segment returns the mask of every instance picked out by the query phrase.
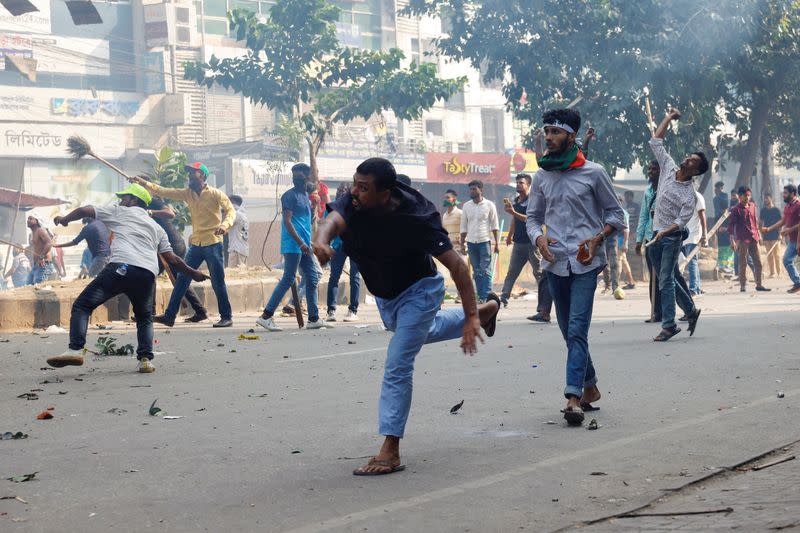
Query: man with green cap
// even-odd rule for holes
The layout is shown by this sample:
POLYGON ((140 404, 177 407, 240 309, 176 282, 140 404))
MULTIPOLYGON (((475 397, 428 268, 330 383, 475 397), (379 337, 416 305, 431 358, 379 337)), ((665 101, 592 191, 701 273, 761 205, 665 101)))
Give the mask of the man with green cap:
POLYGON ((159 271, 159 255, 183 274, 199 282, 208 279, 206 275, 190 267, 172 252, 166 233, 148 214, 146 210, 151 200, 151 194, 140 185, 132 184, 126 189, 115 194, 121 199, 118 205, 106 206, 86 206, 77 208, 65 216, 55 216, 54 224, 66 226, 71 222, 90 217, 103 222, 114 235, 111 245, 111 255, 108 265, 82 292, 73 304, 71 313, 69 347, 63 354, 46 359, 49 365, 55 367, 83 365, 87 330, 90 315, 96 308, 117 295, 124 294, 130 299, 137 325, 137 346, 138 372, 153 373, 153 304, 155 281, 159 271))
MULTIPOLYGON (((233 227, 236 212, 227 195, 220 190, 206 184, 209 172, 204 164, 197 162, 185 167, 189 174, 189 185, 186 189, 165 188, 138 177, 128 178, 133 182, 143 186, 151 193, 161 198, 185 202, 190 210, 193 232, 189 240, 190 246, 185 259, 187 264, 193 268, 198 268, 204 261, 207 265, 211 276, 212 287, 216 295, 221 319, 213 327, 232 327, 232 310, 225 282, 223 250, 223 236, 233 227)), ((165 313, 154 318, 156 322, 172 327, 179 310, 180 304, 191 281, 188 276, 179 274, 165 313)))

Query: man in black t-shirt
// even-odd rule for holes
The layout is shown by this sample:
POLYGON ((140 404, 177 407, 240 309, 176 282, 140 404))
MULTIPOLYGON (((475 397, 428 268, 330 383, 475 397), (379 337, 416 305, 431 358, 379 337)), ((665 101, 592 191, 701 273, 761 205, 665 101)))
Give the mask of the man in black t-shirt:
POLYGON ((385 440, 378 454, 365 465, 354 471, 354 475, 382 475, 404 470, 400 460, 399 442, 403 435, 410 408, 414 359, 424 344, 462 337, 462 350, 470 356, 476 352, 476 338, 482 340, 481 327, 489 337, 494 335, 500 298, 491 293, 486 303, 477 307, 474 290, 467 266, 453 248, 435 206, 412 188, 398 182, 395 169, 389 160, 374 158, 362 162, 356 170, 351 191, 327 206, 330 215, 321 223, 313 244, 313 249, 321 264, 329 262, 335 253, 330 244, 337 236, 341 237, 343 252, 357 263, 365 283, 375 297, 384 325, 395 334, 389 343, 379 407, 379 430, 385 440), (462 302, 462 309, 440 309, 444 294, 444 278, 436 269, 433 256, 449 270, 462 302))
MULTIPOLYGON (((187 251, 186 245, 183 237, 178 229, 172 222, 175 217, 175 213, 172 207, 161 199, 154 197, 148 207, 148 213, 154 220, 165 232, 175 255, 183 259, 187 251)), ((184 300, 189 304, 194 311, 194 315, 184 320, 187 322, 196 323, 207 319, 208 315, 206 310, 193 288, 190 285, 184 296, 184 300)), ((169 266, 174 278, 177 278, 178 272, 174 267, 169 266)), ((160 264, 159 272, 163 272, 163 264, 160 264)))
POLYGON ((512 251, 506 276, 500 298, 504 308, 507 304, 513 287, 525 264, 529 262, 538 285, 538 302, 536 315, 529 317, 530 320, 541 322, 549 322, 552 305, 552 301, 544 274, 540 266, 540 261, 536 247, 532 244, 526 228, 529 194, 532 178, 527 174, 519 174, 516 179, 516 190, 518 195, 512 204, 509 199, 504 199, 505 211, 512 216, 506 243, 507 246, 514 245, 512 251))

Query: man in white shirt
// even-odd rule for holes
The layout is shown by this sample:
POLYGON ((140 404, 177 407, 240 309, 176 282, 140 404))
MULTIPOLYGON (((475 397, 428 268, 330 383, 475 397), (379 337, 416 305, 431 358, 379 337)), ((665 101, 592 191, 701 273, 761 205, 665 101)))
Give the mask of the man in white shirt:
POLYGON ((155 284, 159 269, 159 254, 168 263, 198 283, 210 277, 190 267, 179 257, 173 253, 165 232, 146 212, 152 196, 145 188, 137 184, 131 184, 128 188, 115 194, 121 199, 119 205, 79 207, 65 216, 55 216, 54 224, 66 226, 71 222, 88 217, 102 221, 114 235, 109 262, 93 281, 83 290, 73 304, 70 320, 69 349, 60 355, 48 358, 47 363, 52 367, 83 366, 87 330, 90 316, 95 309, 110 299, 120 294, 125 294, 131 302, 137 325, 137 346, 138 371, 142 373, 151 373, 155 370, 151 362, 153 358, 153 319, 155 284))
POLYGON ((243 205, 243 200, 241 196, 235 195, 231 195, 229 198, 235 209, 235 217, 233 225, 229 233, 228 250, 228 267, 236 267, 246 265, 249 252, 249 244, 248 240, 249 230, 249 223, 247 215, 243 205))
MULTIPOLYGON (((704 198, 699 192, 695 191, 696 199, 695 210, 692 217, 687 224, 688 236, 683 242, 682 251, 687 258, 693 250, 699 245, 703 247, 707 246, 707 223, 705 213, 706 206, 704 198)), ((689 289, 692 295, 697 295, 702 293, 700 286, 700 276, 698 260, 698 253, 688 263, 686 269, 689 275, 689 289)))
POLYGON ((460 238, 462 211, 458 206, 459 204, 456 191, 452 189, 448 189, 445 193, 443 203, 445 210, 442 216, 442 224, 447 232, 451 242, 456 250, 463 255, 465 252, 462 247, 460 238))
POLYGON ((473 277, 479 302, 484 303, 491 289, 491 266, 493 253, 499 253, 499 223, 495 204, 482 196, 483 185, 482 181, 474 180, 468 184, 471 200, 463 205, 461 223, 461 240, 462 246, 466 246, 473 271, 473 277), (494 244, 494 248, 492 248, 491 240, 494 244))

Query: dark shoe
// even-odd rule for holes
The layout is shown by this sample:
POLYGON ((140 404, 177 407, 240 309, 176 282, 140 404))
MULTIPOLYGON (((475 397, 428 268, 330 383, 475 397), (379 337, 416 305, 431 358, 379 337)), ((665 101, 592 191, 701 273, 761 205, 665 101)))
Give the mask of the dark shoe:
POLYGON ((185 319, 185 322, 190 323, 198 323, 207 319, 208 317, 209 316, 205 313, 195 313, 194 315, 185 319))
POLYGON ((540 313, 535 314, 535 315, 527 317, 527 319, 535 322, 546 323, 550 323, 550 318, 545 316, 540 313))
POLYGON ((634 284, 629 284, 631 283, 627 284, 622 288, 625 290, 631 290, 635 289, 636 285, 634 284))
POLYGON ((286 314, 291 314, 291 315, 295 314, 295 310, 293 306, 291 305, 286 305, 282 308, 282 312, 286 314))
POLYGON ((683 315, 683 316, 679 318, 679 321, 685 322, 689 320, 690 319, 686 316, 688 315, 683 315))
POLYGON ((665 342, 667 341, 682 331, 679 327, 675 326, 675 327, 668 329, 663 329, 653 340, 656 342, 665 342))
POLYGON ((764 287, 765 286, 757 286, 755 290, 761 292, 770 292, 772 289, 764 287))
POLYGON ((746 286, 745 288, 744 286, 740 288, 740 292, 744 292, 742 293, 746 292, 746 286))
POLYGON ((501 298, 500 301, 502 308, 507 308, 508 306, 508 300, 504 298, 501 298))
POLYGON ((232 319, 222 319, 215 323, 214 323, 212 327, 217 328, 232 327, 233 323, 232 319))
POLYGON ((498 304, 498 308, 496 312, 492 315, 486 323, 482 325, 487 336, 489 337, 493 337, 495 333, 497 320, 501 304, 500 299, 495 293, 491 292, 487 297, 487 301, 494 301, 498 304))
POLYGON ((153 322, 157 323, 162 324, 169 327, 173 327, 176 319, 166 316, 168 315, 158 315, 153 317, 153 322))
POLYGON ((578 407, 571 407, 564 410, 564 418, 570 426, 578 426, 582 425, 585 416, 582 408, 578 407))
POLYGON ((645 320, 644 322, 647 323, 658 323, 662 322, 662 321, 661 317, 652 317, 650 318, 645 320))
POLYGON ((687 317, 688 321, 688 329, 690 336, 693 336, 701 311, 700 309, 695 309, 691 316, 687 317))
POLYGON ((795 284, 786 292, 794 294, 795 293, 800 292, 800 283, 796 284, 795 284))

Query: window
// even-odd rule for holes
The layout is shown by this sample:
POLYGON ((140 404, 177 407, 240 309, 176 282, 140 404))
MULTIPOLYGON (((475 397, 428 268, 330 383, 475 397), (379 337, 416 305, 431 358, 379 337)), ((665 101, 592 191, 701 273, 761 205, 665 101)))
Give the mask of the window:
POLYGON ((500 152, 504 150, 504 112, 500 109, 481 109, 483 148, 483 152, 500 152))
POLYGON ((418 38, 413 38, 410 40, 411 48, 411 55, 410 59, 417 64, 421 64, 420 59, 420 42, 418 38))
POLYGON ((465 95, 462 89, 449 98, 444 104, 446 109, 465 111, 465 95))
POLYGON ((443 135, 443 120, 425 120, 425 129, 426 135, 430 135, 442 137, 443 135))
POLYGON ((228 22, 225 20, 213 20, 205 19, 205 32, 210 34, 226 36, 228 35, 228 22))
POLYGON ((205 10, 205 16, 218 17, 225 17, 227 12, 227 4, 226 0, 205 0, 204 6, 205 10))

